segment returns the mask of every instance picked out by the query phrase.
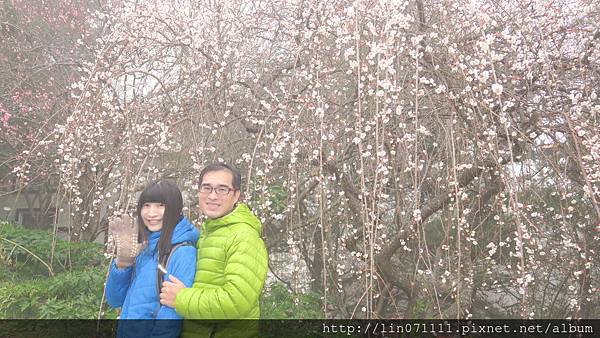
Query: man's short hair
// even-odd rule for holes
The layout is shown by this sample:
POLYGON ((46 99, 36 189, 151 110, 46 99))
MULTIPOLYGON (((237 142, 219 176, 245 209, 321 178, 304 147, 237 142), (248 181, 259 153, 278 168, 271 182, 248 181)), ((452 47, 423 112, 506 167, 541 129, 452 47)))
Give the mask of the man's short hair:
POLYGON ((200 172, 199 179, 199 186, 202 185, 203 178, 206 174, 210 172, 223 171, 228 171, 232 174, 233 180, 232 184, 235 190, 240 191, 241 189, 241 174, 239 170, 232 165, 220 162, 219 162, 208 165, 200 172))

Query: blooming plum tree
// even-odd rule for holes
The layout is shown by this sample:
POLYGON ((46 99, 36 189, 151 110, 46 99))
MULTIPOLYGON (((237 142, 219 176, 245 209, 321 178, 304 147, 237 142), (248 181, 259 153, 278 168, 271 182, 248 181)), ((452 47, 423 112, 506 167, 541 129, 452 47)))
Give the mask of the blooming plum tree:
MULTIPOLYGON (((599 4, 583 1, 346 1, 117 1, 87 20, 102 32, 86 45, 94 56, 81 63, 82 77, 72 82, 67 117, 53 124, 58 164, 53 168, 70 203, 74 221, 73 235, 102 231, 103 207, 110 212, 127 209, 133 192, 152 177, 176 177, 190 196, 195 196, 196 177, 202 165, 222 158, 245 169, 245 197, 263 220, 273 273, 293 289, 321 292, 326 317, 393 318, 519 317, 524 318, 598 317, 598 249, 600 146, 598 115, 599 4)), ((187 212, 197 215, 190 199, 187 212)))

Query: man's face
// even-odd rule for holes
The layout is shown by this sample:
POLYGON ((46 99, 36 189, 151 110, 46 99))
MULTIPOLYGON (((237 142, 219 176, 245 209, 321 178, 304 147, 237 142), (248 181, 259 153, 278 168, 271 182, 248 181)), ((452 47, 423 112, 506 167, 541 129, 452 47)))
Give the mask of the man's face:
POLYGON ((240 195, 240 191, 234 190, 233 183, 233 176, 229 171, 224 170, 220 171, 212 171, 205 174, 199 188, 199 206, 202 213, 211 219, 216 219, 228 213, 233 209, 235 204, 238 200, 240 195))

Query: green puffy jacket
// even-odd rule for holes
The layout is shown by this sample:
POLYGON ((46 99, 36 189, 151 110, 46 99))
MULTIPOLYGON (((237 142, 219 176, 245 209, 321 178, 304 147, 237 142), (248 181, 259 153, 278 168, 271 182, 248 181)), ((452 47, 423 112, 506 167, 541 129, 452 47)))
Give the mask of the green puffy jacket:
POLYGON ((183 289, 176 295, 176 312, 185 319, 203 319, 203 321, 184 321, 182 337, 251 337, 258 333, 243 326, 249 323, 253 325, 257 321, 205 321, 216 319, 256 319, 260 317, 259 298, 264 285, 268 268, 268 255, 261 234, 261 222, 244 203, 239 203, 233 211, 221 218, 208 220, 203 223, 200 237, 197 244, 198 250, 195 279, 192 287, 183 289))

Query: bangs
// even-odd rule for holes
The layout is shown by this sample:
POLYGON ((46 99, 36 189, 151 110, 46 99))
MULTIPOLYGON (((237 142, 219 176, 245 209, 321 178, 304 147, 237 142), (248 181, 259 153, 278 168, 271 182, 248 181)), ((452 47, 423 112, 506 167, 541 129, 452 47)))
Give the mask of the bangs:
POLYGON ((161 187, 161 183, 157 183, 149 186, 142 192, 139 198, 140 205, 143 205, 145 203, 161 203, 167 205, 167 198, 165 193, 161 187))

